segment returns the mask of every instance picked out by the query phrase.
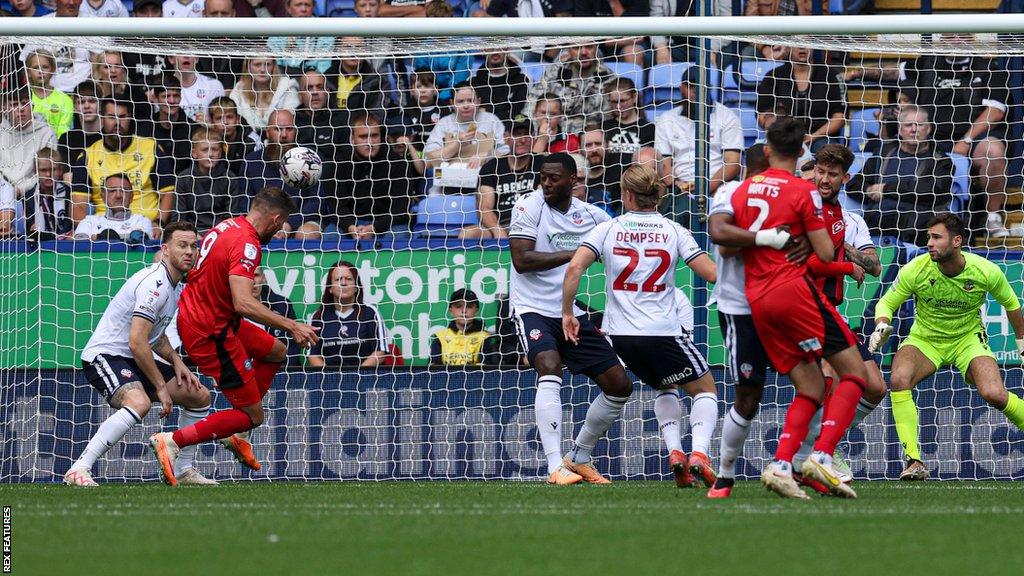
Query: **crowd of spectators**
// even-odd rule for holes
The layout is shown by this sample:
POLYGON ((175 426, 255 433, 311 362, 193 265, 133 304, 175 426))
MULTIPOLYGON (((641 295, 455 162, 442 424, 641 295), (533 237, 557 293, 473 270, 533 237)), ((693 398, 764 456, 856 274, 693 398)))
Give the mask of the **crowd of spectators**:
MULTIPOLYGON (((364 53, 365 39, 341 37, 269 37, 266 52, 230 58, 205 54, 156 54, 23 45, 16 82, 6 87, 0 135, 0 237, 157 240, 168 221, 186 219, 204 232, 221 219, 243 212, 252 196, 265 186, 283 187, 300 207, 279 238, 409 238, 417 233, 416 205, 428 195, 475 196, 477 213, 458 234, 464 238, 503 238, 515 200, 536 188, 537 160, 543 154, 565 150, 579 158, 578 195, 614 214, 621 211, 618 188, 621 172, 639 157, 655 162, 671 199, 693 195, 696 185, 697 66, 681 73, 670 106, 653 106, 642 83, 651 67, 693 59, 694 43, 687 37, 632 38, 553 49, 540 45, 511 50, 443 51, 406 58, 373 56, 305 57, 314 52, 364 53), (303 190, 289 188, 280 176, 279 158, 295 145, 314 148, 325 162, 320 184, 303 190), (637 74, 621 73, 624 65, 636 65, 637 74)), ((969 159, 973 179, 967 204, 979 210, 985 231, 995 237, 1006 235, 1008 74, 994 58, 923 56, 872 69, 852 65, 839 55, 775 46, 718 44, 715 58, 738 72, 742 59, 770 60, 773 67, 748 91, 752 99, 736 104, 717 96, 710 109, 708 194, 740 175, 741 153, 752 141, 740 107, 752 107, 761 130, 782 115, 801 118, 808 124, 807 154, 830 142, 849 143, 848 83, 870 81, 893 87, 890 105, 879 113, 880 133, 862 148, 867 160, 846 189, 847 205, 863 212, 874 232, 921 243, 921 224, 951 205, 956 157, 969 159)), ((3 6, 14 17, 317 17, 318 3, 308 0, 136 0, 129 11, 120 0, 55 0, 53 5, 14 0, 3 6)), ((693 15, 693 2, 588 0, 514 3, 494 0, 467 8, 478 17, 693 15)), ((352 17, 453 17, 453 6, 444 0, 357 0, 352 17)), ((747 16, 810 12, 811 2, 747 1, 747 16)), ((728 13, 727 2, 717 2, 716 13, 728 13)))

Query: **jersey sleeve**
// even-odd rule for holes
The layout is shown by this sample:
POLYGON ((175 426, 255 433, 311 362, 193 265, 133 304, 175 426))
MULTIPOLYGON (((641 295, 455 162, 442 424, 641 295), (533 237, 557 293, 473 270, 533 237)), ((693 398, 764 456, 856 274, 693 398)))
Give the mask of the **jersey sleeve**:
POLYGON ((512 239, 518 238, 532 240, 536 240, 538 227, 540 218, 540 204, 532 193, 525 196, 517 201, 512 211, 511 221, 509 229, 509 238, 512 239))
POLYGON ((679 259, 688 264, 691 261, 705 252, 698 244, 689 230, 677 223, 674 223, 677 229, 679 236, 677 244, 677 252, 679 259))
POLYGON ((390 343, 387 331, 380 313, 374 306, 366 306, 371 312, 371 321, 373 329, 373 337, 376 341, 375 346, 375 350, 384 352, 388 352, 390 343))
POLYGON ((916 292, 916 279, 920 272, 922 259, 919 258, 913 260, 902 268, 898 273, 895 281, 877 303, 875 315, 876 320, 883 317, 892 319, 895 311, 909 298, 916 292))
POLYGON ((995 264, 988 262, 988 268, 987 275, 989 287, 988 291, 999 304, 1007 311, 1017 311, 1021 306, 1018 297, 1012 289, 1004 272, 995 264))
POLYGON ((719 135, 721 143, 721 147, 723 151, 743 151, 745 147, 744 134, 741 122, 738 115, 732 110, 723 106, 717 110, 721 115, 721 123, 719 129, 719 135))
POLYGON ((727 184, 720 187, 717 192, 713 197, 709 211, 709 216, 715 214, 721 214, 734 215, 735 211, 732 202, 733 195, 737 187, 727 184))
POLYGON ((810 187, 805 194, 801 194, 796 204, 797 211, 804 226, 806 231, 820 230, 826 228, 826 224, 823 214, 823 206, 821 196, 813 185, 810 187))
POLYGON ((596 226, 585 236, 579 247, 585 247, 591 250, 596 256, 598 261, 602 261, 602 250, 608 233, 612 225, 612 221, 606 221, 596 226))
POLYGON ((851 212, 844 212, 844 216, 847 221, 846 235, 845 239, 846 243, 859 250, 863 250, 869 248, 876 248, 870 236, 869 229, 863 217, 858 214, 851 212))
POLYGON ((172 293, 174 288, 165 282, 160 280, 160 275, 150 273, 135 287, 135 305, 131 316, 142 318, 152 323, 156 323, 159 312, 172 293))
POLYGON ((255 270, 260 266, 262 254, 259 245, 253 240, 249 240, 241 238, 235 238, 228 250, 228 276, 240 276, 251 279, 255 278, 255 270))
MULTIPOLYGON (((319 334, 323 335, 324 323, 319 312, 313 315, 310 321, 310 326, 317 330, 318 335, 319 334)), ((310 349, 308 355, 311 356, 323 356, 323 350, 324 340, 322 336, 310 349)))

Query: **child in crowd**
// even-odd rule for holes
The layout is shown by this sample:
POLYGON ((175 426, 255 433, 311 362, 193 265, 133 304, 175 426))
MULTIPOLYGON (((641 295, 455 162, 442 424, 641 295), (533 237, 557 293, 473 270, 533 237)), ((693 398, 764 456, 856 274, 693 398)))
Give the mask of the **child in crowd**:
POLYGON ((51 82, 53 76, 56 71, 56 60, 52 52, 42 49, 37 49, 30 53, 25 61, 28 83, 30 88, 33 112, 44 117, 58 138, 71 129, 74 112, 74 104, 70 96, 63 92, 52 87, 51 82))
POLYGON ((479 299, 473 291, 463 288, 452 293, 448 309, 452 319, 448 326, 432 335, 430 365, 459 368, 480 366, 484 361, 485 355, 490 354, 495 343, 490 334, 483 327, 482 321, 477 317, 479 312, 479 299))
POLYGON ((181 220, 193 223, 201 235, 219 222, 232 217, 232 203, 238 196, 238 190, 234 175, 229 171, 227 162, 223 161, 224 152, 219 139, 219 133, 207 127, 198 127, 193 130, 191 137, 191 166, 177 175, 174 212, 171 220, 181 220))

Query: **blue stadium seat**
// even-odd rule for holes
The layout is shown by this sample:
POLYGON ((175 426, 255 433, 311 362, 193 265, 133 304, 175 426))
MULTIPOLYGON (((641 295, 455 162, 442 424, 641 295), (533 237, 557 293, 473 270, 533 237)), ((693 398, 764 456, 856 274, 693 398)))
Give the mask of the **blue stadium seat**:
POLYGON ((523 72, 529 79, 531 83, 536 83, 541 79, 547 66, 547 63, 522 63, 521 68, 523 72))
POLYGON ((427 236, 456 236, 463 227, 479 223, 476 200, 476 196, 471 194, 465 195, 445 195, 427 196, 417 205, 417 219, 414 230, 417 234, 427 236))
POLYGON ((755 87, 761 82, 768 73, 784 63, 780 61, 758 60, 747 60, 742 62, 740 70, 741 84, 755 87))
POLYGON ((667 102, 677 102, 680 98, 679 86, 681 78, 684 72, 695 64, 689 63, 672 63, 668 64, 656 65, 650 69, 647 92, 645 98, 646 104, 657 104, 667 102))
POLYGON ((758 140, 761 135, 761 131, 757 124, 757 113, 754 108, 747 106, 741 106, 733 110, 738 114, 740 118, 744 133, 745 148, 751 146, 758 140))
POLYGON ((861 172, 867 161, 873 155, 869 153, 855 152, 855 156, 854 161, 848 172, 851 178, 861 172))
POLYGON ((856 111, 850 115, 849 130, 849 136, 850 148, 856 153, 863 152, 867 141, 878 136, 880 131, 880 124, 875 115, 881 108, 869 108, 856 111))
POLYGON ((948 156, 952 159, 954 166, 954 182, 951 190, 952 196, 952 200, 950 206, 950 211, 954 213, 966 212, 969 206, 971 181, 970 176, 971 163, 969 158, 955 153, 949 153, 948 156))
POLYGON ((606 66, 616 75, 628 78, 633 82, 639 94, 643 94, 645 86, 643 78, 644 74, 643 68, 635 64, 623 62, 605 62, 606 66))
POLYGON ((326 0, 326 9, 329 17, 355 17, 356 15, 354 8, 355 2, 354 0, 326 0))

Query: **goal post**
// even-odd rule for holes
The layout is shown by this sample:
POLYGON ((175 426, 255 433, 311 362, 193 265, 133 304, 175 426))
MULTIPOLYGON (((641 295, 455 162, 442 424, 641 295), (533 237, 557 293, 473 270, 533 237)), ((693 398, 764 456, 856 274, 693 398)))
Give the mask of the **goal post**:
MULTIPOLYGON (((289 362, 266 398, 267 420, 252 436, 264 469, 245 473, 221 449, 204 445, 195 461, 206 476, 252 480, 537 479, 546 469, 534 418, 535 374, 521 362, 522 341, 507 306, 511 260, 506 235, 515 200, 537 188, 535 157, 557 150, 577 154, 580 196, 614 215, 621 212, 619 177, 627 166, 646 161, 658 169, 667 190, 662 212, 694 230, 701 242, 707 209, 722 181, 740 179, 744 153, 777 115, 804 117, 814 133, 798 169, 827 141, 854 151, 853 178, 840 196, 845 209, 863 214, 883 265, 882 276, 847 285, 843 310, 856 332, 870 333, 874 304, 901 264, 921 251, 921 225, 928 214, 952 209, 972 224, 972 246, 1005 270, 1016 293, 1024 293, 1024 214, 1021 210, 1023 15, 987 15, 712 18, 390 19, 0 19, 0 446, 0 482, 58 481, 110 410, 82 374, 79 356, 114 293, 131 274, 154 261, 161 225, 183 218, 202 228, 241 212, 258 189, 279 183, 278 157, 295 144, 315 149, 326 163, 322 181, 309 191, 286 189, 301 207, 287 235, 264 249, 261 298, 301 319, 320 322, 326 345, 313 353, 291 348, 289 362), (451 329, 450 297, 464 287, 475 294, 480 328, 492 335, 480 344, 451 329), (124 211, 104 188, 121 172, 130 180, 133 200, 124 211), (352 307, 334 275, 357 281, 363 305, 352 307), (998 214, 1004 234, 987 229, 989 214, 998 214), (982 113, 986 129, 964 140, 982 113)), ((1024 479, 1022 433, 982 402, 957 372, 944 370, 918 388, 923 454, 942 479, 1024 479)), ((639 384, 624 413, 596 452, 598 467, 615 479, 664 479, 668 472, 649 390, 639 384)), ((902 454, 886 401, 843 443, 857 478, 893 479, 902 468, 902 454)), ((711 290, 683 267, 676 278, 695 305, 693 336, 713 366, 721 414, 732 404, 734 381, 711 290)), ((739 470, 741 478, 755 477, 770 458, 793 388, 772 373, 739 470)), ((152 413, 97 464, 96 477, 106 481, 154 480, 158 471, 141 440, 178 418, 161 423, 152 413)), ((991 300, 981 312, 1009 388, 1020 392, 1024 375, 1005 313, 991 300)), ((562 395, 566 449, 597 389, 580 376, 566 379, 562 395)), ((598 313, 605 308, 605 277, 597 264, 581 284, 580 300, 598 313)), ((905 336, 914 311, 907 306, 897 328, 905 336)))

